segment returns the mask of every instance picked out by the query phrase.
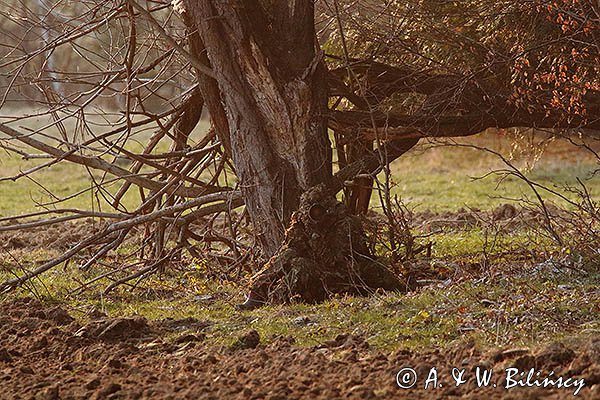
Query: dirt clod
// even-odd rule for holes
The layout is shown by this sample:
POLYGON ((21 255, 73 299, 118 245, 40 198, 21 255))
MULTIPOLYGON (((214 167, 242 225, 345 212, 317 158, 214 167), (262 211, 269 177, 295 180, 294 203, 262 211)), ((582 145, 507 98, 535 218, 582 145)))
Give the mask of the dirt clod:
POLYGON ((119 358, 112 357, 107 363, 107 365, 109 368, 116 369, 121 369, 123 368, 123 364, 119 358))
POLYGON ((31 347, 31 351, 35 351, 43 349, 48 346, 48 340, 45 336, 41 336, 38 340, 37 338, 33 343, 31 347))
POLYGON ((60 398, 59 395, 59 387, 57 386, 52 386, 45 389, 40 392, 35 396, 36 400, 57 400, 60 398))
POLYGON ((89 390, 93 390, 99 387, 101 383, 100 379, 96 377, 90 380, 85 384, 85 388, 89 390))
POLYGON ((74 321, 74 318, 71 317, 67 311, 60 307, 55 307, 48 311, 47 318, 52 320, 58 325, 68 325, 74 321))
POLYGON ((564 344, 560 343, 553 343, 545 348, 541 353, 536 356, 536 364, 545 366, 552 367, 559 365, 563 365, 570 362, 575 358, 575 354, 573 350, 566 348, 564 344))
POLYGON ((24 374, 30 375, 34 374, 34 370, 29 366, 28 365, 24 365, 19 368, 20 372, 24 374))
POLYGON ((232 349, 253 349, 257 347, 260 343, 260 336, 256 330, 252 330, 238 338, 238 340, 232 345, 232 349))
POLYGON ((7 349, 3 347, 0 347, 0 362, 4 362, 8 363, 12 361, 12 357, 11 356, 7 349))
POLYGON ((131 338, 138 338, 149 331, 149 327, 145 318, 138 317, 134 318, 124 318, 108 319, 93 321, 81 330, 81 334, 86 337, 91 338, 95 338, 107 341, 116 341, 131 338))
POLYGON ((117 392, 121 390, 122 386, 118 383, 110 382, 102 387, 96 394, 95 398, 99 400, 107 398, 108 396, 117 392))

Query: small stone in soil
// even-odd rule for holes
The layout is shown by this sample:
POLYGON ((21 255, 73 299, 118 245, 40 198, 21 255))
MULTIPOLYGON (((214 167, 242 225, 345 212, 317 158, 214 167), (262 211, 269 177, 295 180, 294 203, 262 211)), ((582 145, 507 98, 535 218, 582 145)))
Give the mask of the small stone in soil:
POLYGON ((260 341, 260 336, 256 330, 252 330, 240 337, 238 339, 231 347, 233 349, 254 349, 259 345, 260 341))
POLYGON ((3 362, 11 362, 12 360, 12 358, 6 348, 2 347, 0 349, 0 361, 3 362))

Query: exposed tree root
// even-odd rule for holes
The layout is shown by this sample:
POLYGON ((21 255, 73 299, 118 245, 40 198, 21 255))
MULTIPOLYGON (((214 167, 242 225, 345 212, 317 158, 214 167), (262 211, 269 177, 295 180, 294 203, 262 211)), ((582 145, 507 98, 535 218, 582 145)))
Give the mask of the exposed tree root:
POLYGON ((284 303, 296 300, 312 303, 323 301, 334 294, 368 294, 378 289, 393 290, 406 290, 407 286, 383 264, 377 261, 367 248, 365 237, 359 218, 349 214, 345 206, 336 200, 332 192, 324 185, 319 185, 310 189, 302 195, 300 207, 292 216, 292 220, 285 234, 285 239, 280 249, 254 278, 250 292, 245 303, 240 305, 240 309, 251 309, 267 303, 284 303))

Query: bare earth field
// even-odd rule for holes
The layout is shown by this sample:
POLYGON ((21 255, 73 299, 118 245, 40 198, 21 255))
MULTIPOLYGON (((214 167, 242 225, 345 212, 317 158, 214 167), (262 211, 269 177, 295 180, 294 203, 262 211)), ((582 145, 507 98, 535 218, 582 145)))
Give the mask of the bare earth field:
POLYGON ((0 303, 0 399, 136 399, 149 398, 172 399, 295 399, 306 398, 325 399, 468 398, 547 399, 572 398, 575 388, 544 388, 532 387, 505 389, 507 383, 505 369, 513 366, 522 371, 541 371, 542 379, 552 370, 555 377, 576 376, 585 380, 585 386, 578 394, 577 398, 588 399, 598 398, 600 392, 600 336, 572 349, 557 342, 542 349, 499 349, 482 353, 472 343, 466 342, 448 351, 419 353, 403 350, 387 353, 373 349, 360 337, 345 334, 319 346, 302 348, 294 345, 293 340, 284 337, 274 338, 265 346, 256 332, 241 333, 238 341, 229 347, 204 345, 203 322, 193 319, 157 321, 150 323, 143 318, 108 318, 101 314, 94 315, 83 325, 73 319, 63 308, 46 306, 29 297, 0 303), (409 365, 420 376, 414 389, 400 389, 396 383, 396 373, 409 365), (472 369, 477 366, 494 371, 488 387, 478 388, 474 381, 472 369), (468 381, 456 388, 451 373, 453 368, 466 368, 464 376, 468 381), (437 388, 423 389, 424 381, 434 366, 438 375, 437 388), (171 340, 165 340, 165 334, 171 334, 171 340))

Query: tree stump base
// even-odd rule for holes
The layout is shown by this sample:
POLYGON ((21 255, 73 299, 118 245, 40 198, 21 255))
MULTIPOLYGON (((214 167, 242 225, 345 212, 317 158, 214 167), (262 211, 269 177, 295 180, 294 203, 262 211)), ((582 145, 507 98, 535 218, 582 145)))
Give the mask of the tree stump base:
POLYGON ((405 291, 407 286, 399 278, 369 252, 361 222, 359 218, 349 213, 344 205, 337 200, 323 183, 310 189, 302 195, 299 209, 293 213, 290 224, 285 233, 284 241, 279 250, 253 278, 250 292, 245 302, 237 307, 241 309, 252 309, 267 304, 278 304, 296 301, 315 303, 323 301, 335 294, 367 295, 378 289, 394 291, 405 291))

